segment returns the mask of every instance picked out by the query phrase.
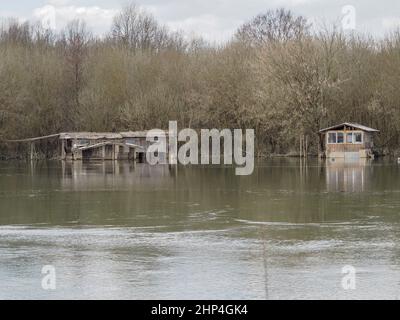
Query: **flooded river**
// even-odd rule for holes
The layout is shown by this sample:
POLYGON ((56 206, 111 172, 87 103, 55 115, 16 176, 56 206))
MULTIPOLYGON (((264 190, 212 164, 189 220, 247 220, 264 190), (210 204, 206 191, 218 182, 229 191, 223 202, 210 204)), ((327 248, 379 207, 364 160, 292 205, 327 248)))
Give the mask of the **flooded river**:
POLYGON ((50 162, 0 162, 0 299, 282 299, 353 299, 380 298, 397 299, 400 294, 400 166, 393 160, 348 163, 312 160, 301 166, 298 159, 276 159, 258 163, 252 176, 235 176, 235 168, 219 166, 169 167, 122 162, 76 163, 50 162), (56 290, 43 288, 43 266, 54 267, 56 290), (349 267, 353 270, 351 286, 345 281, 349 267))

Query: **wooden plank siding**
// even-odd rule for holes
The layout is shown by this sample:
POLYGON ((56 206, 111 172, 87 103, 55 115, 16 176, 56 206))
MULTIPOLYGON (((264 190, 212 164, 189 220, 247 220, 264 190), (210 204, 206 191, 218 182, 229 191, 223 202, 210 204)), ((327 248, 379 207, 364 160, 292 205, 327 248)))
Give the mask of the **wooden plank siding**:
POLYGON ((351 144, 343 143, 341 144, 328 144, 327 147, 327 151, 332 152, 357 152, 361 150, 365 149, 365 148, 364 144, 351 144))

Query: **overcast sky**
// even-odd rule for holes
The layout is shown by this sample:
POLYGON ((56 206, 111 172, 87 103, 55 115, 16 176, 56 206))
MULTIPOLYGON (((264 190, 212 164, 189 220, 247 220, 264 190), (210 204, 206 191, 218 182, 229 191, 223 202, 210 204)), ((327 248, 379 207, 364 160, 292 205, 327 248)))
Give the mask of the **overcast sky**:
MULTIPOLYGON (((355 7, 355 26, 357 31, 370 33, 376 36, 380 36, 393 29, 400 26, 400 0, 394 0, 243 0, 137 0, 135 3, 155 15, 158 20, 175 30, 183 30, 188 35, 201 35, 211 41, 223 41, 229 38, 237 27, 255 15, 270 9, 281 7, 287 8, 298 14, 304 15, 312 21, 318 21, 319 25, 322 21, 341 22, 343 17, 342 8, 347 5, 355 7)), ((129 2, 125 0, 20 0, 16 1, 0 0, 0 19, 6 17, 16 17, 22 20, 38 20, 49 15, 49 12, 55 12, 55 25, 57 29, 62 28, 68 20, 76 18, 83 18, 94 33, 101 34, 108 31, 112 18, 118 10, 129 2)))

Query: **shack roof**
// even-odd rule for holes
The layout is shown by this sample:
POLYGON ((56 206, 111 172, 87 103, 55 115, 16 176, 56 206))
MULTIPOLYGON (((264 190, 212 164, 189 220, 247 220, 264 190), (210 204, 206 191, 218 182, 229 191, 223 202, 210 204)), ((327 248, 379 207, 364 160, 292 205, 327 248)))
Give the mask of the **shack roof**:
POLYGON ((91 140, 104 139, 120 139, 122 138, 121 134, 117 133, 108 133, 88 132, 68 132, 66 133, 61 133, 60 135, 60 139, 87 139, 91 140))
POLYGON ((379 130, 362 125, 356 123, 352 123, 346 122, 341 124, 340 124, 330 127, 321 130, 318 132, 322 133, 333 130, 338 130, 344 127, 349 127, 367 132, 371 132, 371 133, 375 132, 379 132, 379 130))
MULTIPOLYGON (((108 139, 112 139, 135 138, 145 138, 148 136, 152 137, 160 135, 155 132, 143 131, 129 131, 125 132, 108 133, 90 132, 69 132, 60 134, 60 140, 75 139, 84 139, 91 140, 108 139)), ((167 131, 163 134, 167 135, 167 131)))
MULTIPOLYGON (((158 134, 154 131, 130 131, 126 132, 122 132, 120 133, 123 138, 146 138, 147 136, 154 137, 152 136, 156 136, 160 135, 158 134)), ((165 131, 161 131, 165 134, 167 133, 165 131)))

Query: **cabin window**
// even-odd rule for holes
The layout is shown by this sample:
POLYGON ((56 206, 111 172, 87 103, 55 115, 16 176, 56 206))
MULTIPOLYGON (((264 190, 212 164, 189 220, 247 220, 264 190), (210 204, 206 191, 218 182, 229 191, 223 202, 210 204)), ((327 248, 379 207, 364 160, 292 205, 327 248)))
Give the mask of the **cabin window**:
POLYGON ((358 144, 362 143, 362 133, 360 132, 348 132, 347 134, 346 143, 351 144, 358 144))
POLYGON ((339 144, 344 143, 344 133, 342 132, 338 132, 337 135, 337 143, 339 144))
POLYGON ((328 132, 328 135, 327 140, 328 144, 344 144, 342 143, 351 144, 361 144, 363 141, 363 137, 362 132, 347 132, 339 131, 337 132, 328 132))
POLYGON ((333 144, 337 143, 337 139, 336 132, 331 132, 329 133, 328 134, 328 143, 333 144))
POLYGON ((362 143, 362 133, 360 132, 356 132, 358 133, 354 133, 354 143, 362 143))

